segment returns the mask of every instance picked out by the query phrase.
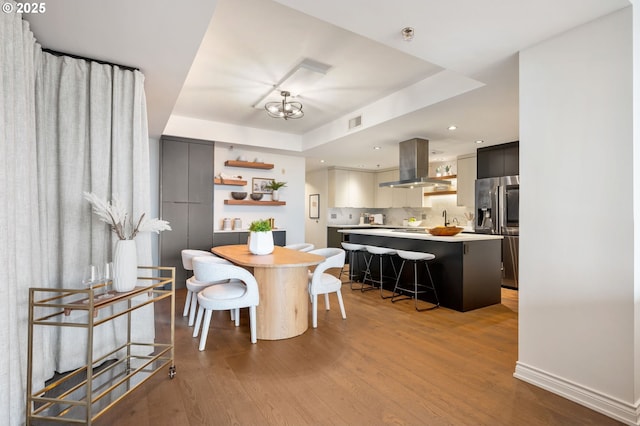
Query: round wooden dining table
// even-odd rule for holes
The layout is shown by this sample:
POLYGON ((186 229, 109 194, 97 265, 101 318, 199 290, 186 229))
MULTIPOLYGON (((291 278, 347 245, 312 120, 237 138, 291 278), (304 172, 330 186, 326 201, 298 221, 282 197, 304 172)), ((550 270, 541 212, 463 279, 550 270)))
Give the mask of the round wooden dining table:
POLYGON ((255 277, 259 288, 259 304, 257 308, 257 338, 264 340, 275 340, 291 338, 303 334, 308 328, 309 297, 308 292, 308 270, 310 266, 317 265, 326 259, 322 256, 276 246, 271 254, 265 255, 255 255, 250 253, 246 244, 213 247, 211 251, 215 254, 249 270, 255 277))

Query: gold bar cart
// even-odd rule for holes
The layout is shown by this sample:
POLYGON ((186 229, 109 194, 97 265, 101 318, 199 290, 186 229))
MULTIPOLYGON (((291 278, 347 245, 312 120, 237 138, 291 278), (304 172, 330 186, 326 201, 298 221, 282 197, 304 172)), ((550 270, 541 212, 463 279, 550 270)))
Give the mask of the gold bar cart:
POLYGON ((161 370, 168 366, 169 379, 176 375, 174 360, 175 293, 175 267, 163 267, 139 266, 140 275, 154 275, 138 277, 138 283, 145 283, 129 292, 120 293, 110 290, 110 281, 85 289, 66 289, 30 288, 29 304, 27 391, 26 424, 30 425, 38 420, 58 422, 69 424, 91 424, 104 413, 161 370), (34 329, 39 326, 86 328, 87 348, 86 365, 51 381, 45 387, 34 392, 32 388, 34 365, 34 329), (170 316, 167 334, 166 323, 159 318, 158 309, 154 310, 155 341, 151 343, 132 341, 131 314, 136 310, 168 298, 170 302, 170 316), (126 315, 126 342, 107 353, 94 359, 94 329, 99 326, 126 315), (80 310, 75 315, 71 320, 71 314, 80 310), (157 329, 164 325, 164 330, 157 329))

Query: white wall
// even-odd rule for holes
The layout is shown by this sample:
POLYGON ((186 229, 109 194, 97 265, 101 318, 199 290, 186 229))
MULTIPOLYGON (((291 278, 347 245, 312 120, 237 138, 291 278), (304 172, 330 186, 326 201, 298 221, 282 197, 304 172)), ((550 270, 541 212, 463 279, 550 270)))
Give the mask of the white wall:
POLYGON ((327 247, 327 240, 328 184, 328 172, 326 169, 307 173, 306 178, 306 189, 305 232, 307 242, 314 244, 316 248, 322 248, 327 247), (309 219, 309 194, 320 194, 320 219, 309 219))
MULTIPOLYGON (((640 223, 640 149, 636 148, 640 146, 640 114, 637 113, 640 109, 640 41, 640 0, 631 0, 633 7, 633 53, 633 103, 635 112, 633 115, 634 143, 634 175, 633 179, 634 185, 634 223, 640 223)), ((640 355, 640 327, 635 327, 635 393, 636 397, 640 398, 640 355)), ((635 295, 634 299, 635 311, 634 324, 640 324, 640 274, 634 274, 634 281, 635 295)), ((640 269, 640 250, 634 250, 634 269, 640 269)), ((640 227, 634 227, 634 240, 636 249, 640 241, 640 227)))
MULTIPOLYGON (((271 153, 243 147, 228 148, 216 145, 215 149, 214 172, 216 176, 221 172, 228 175, 239 175, 249 183, 244 187, 220 185, 214 186, 214 230, 220 230, 222 226, 222 221, 225 217, 242 219, 243 227, 247 228, 251 221, 273 217, 277 228, 286 229, 287 239, 287 244, 305 242, 305 163, 304 158, 271 153), (280 201, 286 201, 286 206, 247 206, 225 205, 223 200, 231 198, 230 192, 235 191, 245 191, 251 194, 251 182, 253 177, 268 178, 286 182, 286 187, 280 189, 280 201), (270 163, 276 166, 270 170, 228 167, 224 166, 225 160, 235 160, 241 155, 245 156, 249 162, 259 157, 266 163, 270 163)), ((263 200, 270 200, 270 195, 265 195, 263 200)))
POLYGON ((638 308, 634 298, 634 263, 632 91, 632 31, 631 7, 558 36, 520 53, 520 171, 522 191, 521 205, 519 337, 519 355, 515 375, 629 423, 637 424, 638 378, 635 366, 638 356, 634 321, 638 308))

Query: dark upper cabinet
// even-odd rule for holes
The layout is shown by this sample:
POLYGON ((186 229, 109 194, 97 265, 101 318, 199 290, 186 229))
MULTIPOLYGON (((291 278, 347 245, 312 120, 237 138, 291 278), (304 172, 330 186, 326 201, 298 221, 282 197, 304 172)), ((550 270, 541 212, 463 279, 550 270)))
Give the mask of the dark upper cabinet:
POLYGON ((477 149, 477 179, 492 177, 519 175, 519 141, 482 148, 477 149))
POLYGON ((515 142, 506 145, 504 149, 504 172, 503 176, 508 176, 519 175, 519 142, 515 142))

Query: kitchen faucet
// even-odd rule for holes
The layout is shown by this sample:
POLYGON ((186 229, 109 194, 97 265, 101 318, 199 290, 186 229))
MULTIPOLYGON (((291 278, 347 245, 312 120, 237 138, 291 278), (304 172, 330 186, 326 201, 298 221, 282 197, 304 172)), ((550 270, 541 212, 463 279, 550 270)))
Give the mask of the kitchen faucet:
POLYGON ((446 209, 444 210, 443 211, 442 215, 444 218, 444 225, 445 227, 449 225, 449 223, 447 219, 447 213, 446 209))

